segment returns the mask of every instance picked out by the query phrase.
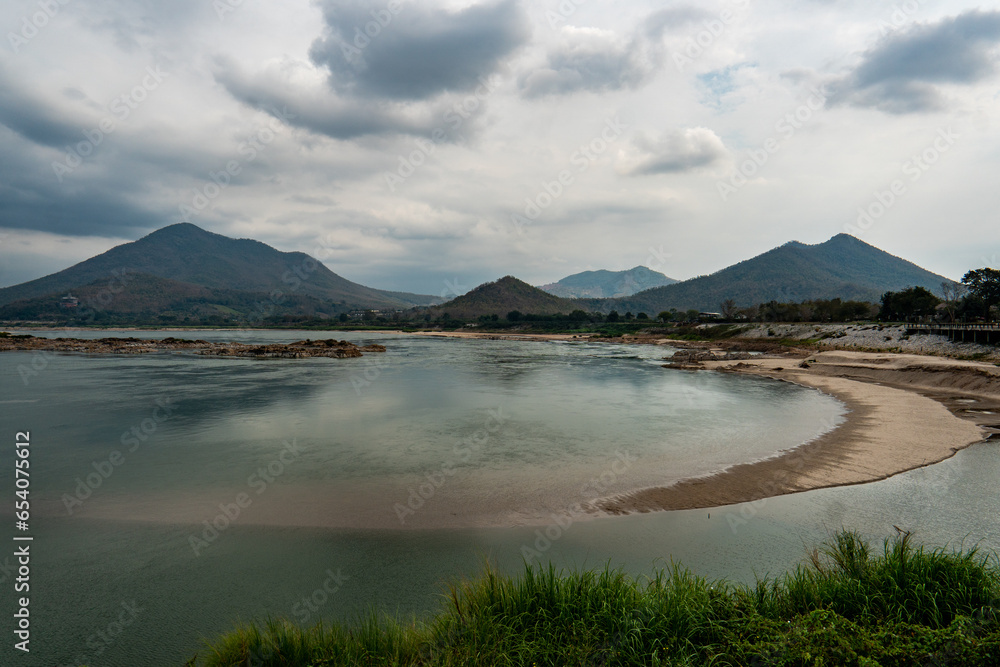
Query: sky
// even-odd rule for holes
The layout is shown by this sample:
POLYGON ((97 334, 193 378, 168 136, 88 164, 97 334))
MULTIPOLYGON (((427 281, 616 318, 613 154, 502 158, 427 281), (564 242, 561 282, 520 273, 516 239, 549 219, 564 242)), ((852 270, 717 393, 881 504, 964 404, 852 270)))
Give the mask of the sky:
POLYGON ((227 236, 257 239, 284 251, 306 251, 348 279, 373 287, 448 296, 509 274, 539 285, 585 270, 649 267, 678 280, 707 274, 793 240, 814 245, 844 232, 952 279, 981 266, 999 266, 1000 150, 1000 3, 955 1, 725 0, 703 2, 562 0, 420 1, 293 0, 3 0, 0 11, 0 287, 54 272, 170 224, 186 221, 227 236))

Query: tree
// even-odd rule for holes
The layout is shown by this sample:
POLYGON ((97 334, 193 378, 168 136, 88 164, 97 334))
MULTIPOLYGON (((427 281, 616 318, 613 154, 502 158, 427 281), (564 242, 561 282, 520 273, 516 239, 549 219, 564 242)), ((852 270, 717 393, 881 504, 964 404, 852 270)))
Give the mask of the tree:
POLYGON ((961 281, 973 296, 977 297, 985 303, 987 311, 987 319, 989 319, 989 313, 992 308, 1000 303, 1000 270, 989 268, 983 268, 967 272, 961 281))
POLYGON ((644 312, 639 312, 636 317, 637 320, 647 320, 649 319, 648 315, 644 312))
POLYGON ((507 313, 506 319, 510 322, 516 322, 522 320, 522 314, 519 310, 514 310, 507 313))
POLYGON ((944 304, 950 320, 953 324, 955 322, 959 303, 966 290, 965 286, 960 283, 955 283, 950 281, 946 281, 941 283, 941 293, 944 298, 944 304))
POLYGON ((672 321, 675 312, 666 311, 662 311, 657 315, 657 319, 664 322, 672 321))
POLYGON ((917 286, 908 288, 900 292, 886 292, 882 297, 882 307, 878 317, 884 320, 908 320, 933 315, 941 300, 925 288, 917 286))
POLYGON ((589 318, 586 312, 580 309, 576 309, 571 312, 568 319, 575 321, 584 321, 589 319, 589 318))
POLYGON ((736 301, 732 299, 725 299, 720 305, 720 312, 725 320, 730 320, 734 319, 737 313, 736 301))
POLYGON ((633 318, 634 320, 634 315, 629 311, 627 311, 625 315, 625 320, 630 322, 633 318))
POLYGON ((612 310, 607 316, 606 321, 610 323, 614 322, 618 322, 619 318, 619 314, 616 310, 612 310))

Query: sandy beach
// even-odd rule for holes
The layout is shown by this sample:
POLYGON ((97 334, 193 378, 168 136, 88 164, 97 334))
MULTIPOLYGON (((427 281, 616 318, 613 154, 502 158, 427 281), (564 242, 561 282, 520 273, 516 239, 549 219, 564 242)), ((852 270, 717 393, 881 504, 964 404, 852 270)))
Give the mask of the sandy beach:
POLYGON ((915 355, 832 351, 815 353, 736 361, 705 361, 701 372, 728 372, 760 375, 816 388, 843 401, 851 409, 846 422, 817 439, 767 461, 740 465, 709 477, 687 480, 669 487, 645 489, 598 502, 599 510, 614 514, 721 506, 813 489, 871 482, 947 459, 956 452, 1000 432, 1000 368, 991 364, 915 355))

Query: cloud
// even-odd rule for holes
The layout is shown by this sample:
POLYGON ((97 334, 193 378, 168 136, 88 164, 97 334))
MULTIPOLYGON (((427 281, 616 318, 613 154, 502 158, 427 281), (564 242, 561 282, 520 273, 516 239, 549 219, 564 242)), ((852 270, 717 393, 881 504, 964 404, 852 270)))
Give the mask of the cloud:
POLYGON ((405 134, 425 136, 444 124, 446 108, 386 101, 343 99, 332 93, 326 86, 303 80, 284 68, 269 68, 255 74, 247 74, 234 60, 220 56, 214 59, 214 77, 233 98, 248 106, 268 112, 289 125, 337 139, 353 139, 367 135, 386 134, 405 134))
POLYGON ((1000 40, 1000 12, 985 12, 974 10, 930 24, 920 24, 910 29, 892 34, 864 54, 862 61, 852 72, 830 83, 830 103, 877 109, 888 113, 899 114, 938 111, 946 106, 945 98, 938 86, 942 84, 973 84, 992 76, 996 70, 995 48, 1000 40))
POLYGON ((707 20, 717 19, 717 15, 707 10, 692 6, 680 6, 665 9, 655 12, 647 17, 642 23, 643 30, 649 39, 656 40, 661 38, 666 32, 685 27, 693 23, 700 23, 707 20))
POLYGON ((381 98, 397 100, 423 100, 448 92, 464 92, 474 90, 483 78, 496 71, 507 57, 529 39, 529 29, 525 14, 517 0, 503 0, 470 6, 459 11, 451 11, 409 3, 400 4, 395 15, 383 6, 359 0, 322 0, 321 5, 329 33, 312 43, 310 56, 315 65, 329 67, 329 83, 337 93, 362 98, 381 98))
POLYGON ((640 85, 657 69, 661 60, 661 55, 655 45, 640 37, 624 42, 611 32, 594 28, 581 28, 568 26, 561 29, 562 43, 547 54, 546 62, 538 68, 519 77, 519 87, 524 98, 533 98, 549 95, 567 94, 582 90, 591 91, 616 90, 640 85))
POLYGON ((568 95, 579 91, 602 92, 639 87, 649 81, 662 64, 664 53, 662 41, 666 33, 711 17, 710 12, 694 7, 682 6, 658 11, 644 18, 628 38, 621 38, 612 31, 595 28, 567 26, 560 29, 560 43, 547 53, 544 62, 533 69, 520 75, 518 82, 522 96, 529 99, 553 95, 568 95))
POLYGON ((0 62, 0 123, 30 141, 43 146, 58 147, 81 140, 80 127, 74 125, 57 111, 51 105, 22 86, 0 62))
POLYGON ((645 175, 689 172, 707 168, 727 158, 729 153, 721 139, 710 129, 703 127, 695 127, 668 132, 655 141, 640 135, 633 142, 633 150, 622 157, 622 166, 625 173, 632 175, 645 175))

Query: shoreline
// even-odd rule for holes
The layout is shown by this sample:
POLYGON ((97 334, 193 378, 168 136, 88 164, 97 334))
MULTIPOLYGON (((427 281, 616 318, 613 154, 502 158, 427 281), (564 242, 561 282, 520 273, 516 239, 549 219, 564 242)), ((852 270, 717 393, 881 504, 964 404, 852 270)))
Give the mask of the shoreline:
POLYGON ((705 371, 743 373, 791 382, 822 391, 845 403, 850 410, 844 423, 814 440, 769 459, 734 466, 713 475, 685 480, 670 486, 646 488, 594 502, 595 508, 610 515, 689 509, 701 509, 745 503, 792 493, 873 482, 948 459, 962 449, 984 441, 993 433, 1000 432, 1000 369, 991 365, 912 355, 836 351, 737 361, 708 361, 698 365, 705 371))
POLYGON ((376 344, 358 346, 350 342, 333 339, 319 340, 303 340, 286 344, 272 344, 222 343, 169 337, 162 339, 116 338, 85 339, 69 338, 41 338, 26 334, 10 335, 5 332, 0 335, 0 353, 11 351, 38 351, 68 353, 132 355, 175 352, 214 357, 235 357, 261 359, 322 357, 337 358, 360 357, 369 352, 385 352, 386 347, 376 344))
MULTIPOLYGON (((756 357, 741 353, 747 341, 679 341, 657 337, 620 341, 664 345, 688 351, 679 363, 665 365, 669 369, 750 374, 793 383, 824 392, 848 406, 844 421, 816 438, 764 460, 736 464, 712 474, 685 479, 670 485, 646 487, 586 502, 583 519, 648 512, 710 508, 745 503, 791 493, 877 481, 946 460, 962 449, 1000 435, 1000 368, 992 364, 936 356, 842 350, 809 351, 764 343, 772 351, 756 357)), ((310 349, 328 341, 301 341, 264 350, 258 345, 210 344, 226 350, 184 350, 223 356, 360 356, 359 352, 382 351, 382 346, 356 348, 344 342, 331 349, 310 349)), ((414 331, 357 331, 429 337, 526 341, 591 341, 590 335, 414 331)), ((205 341, 142 341, 123 339, 122 349, 98 350, 120 354, 152 351, 129 349, 139 342, 176 349, 205 345, 205 341)), ((83 344, 90 348, 102 340, 79 340, 61 351, 98 352, 94 349, 65 349, 83 344)), ((38 347, 51 347, 52 339, 34 339, 38 347)), ((602 338, 592 342, 620 342, 602 338)))

